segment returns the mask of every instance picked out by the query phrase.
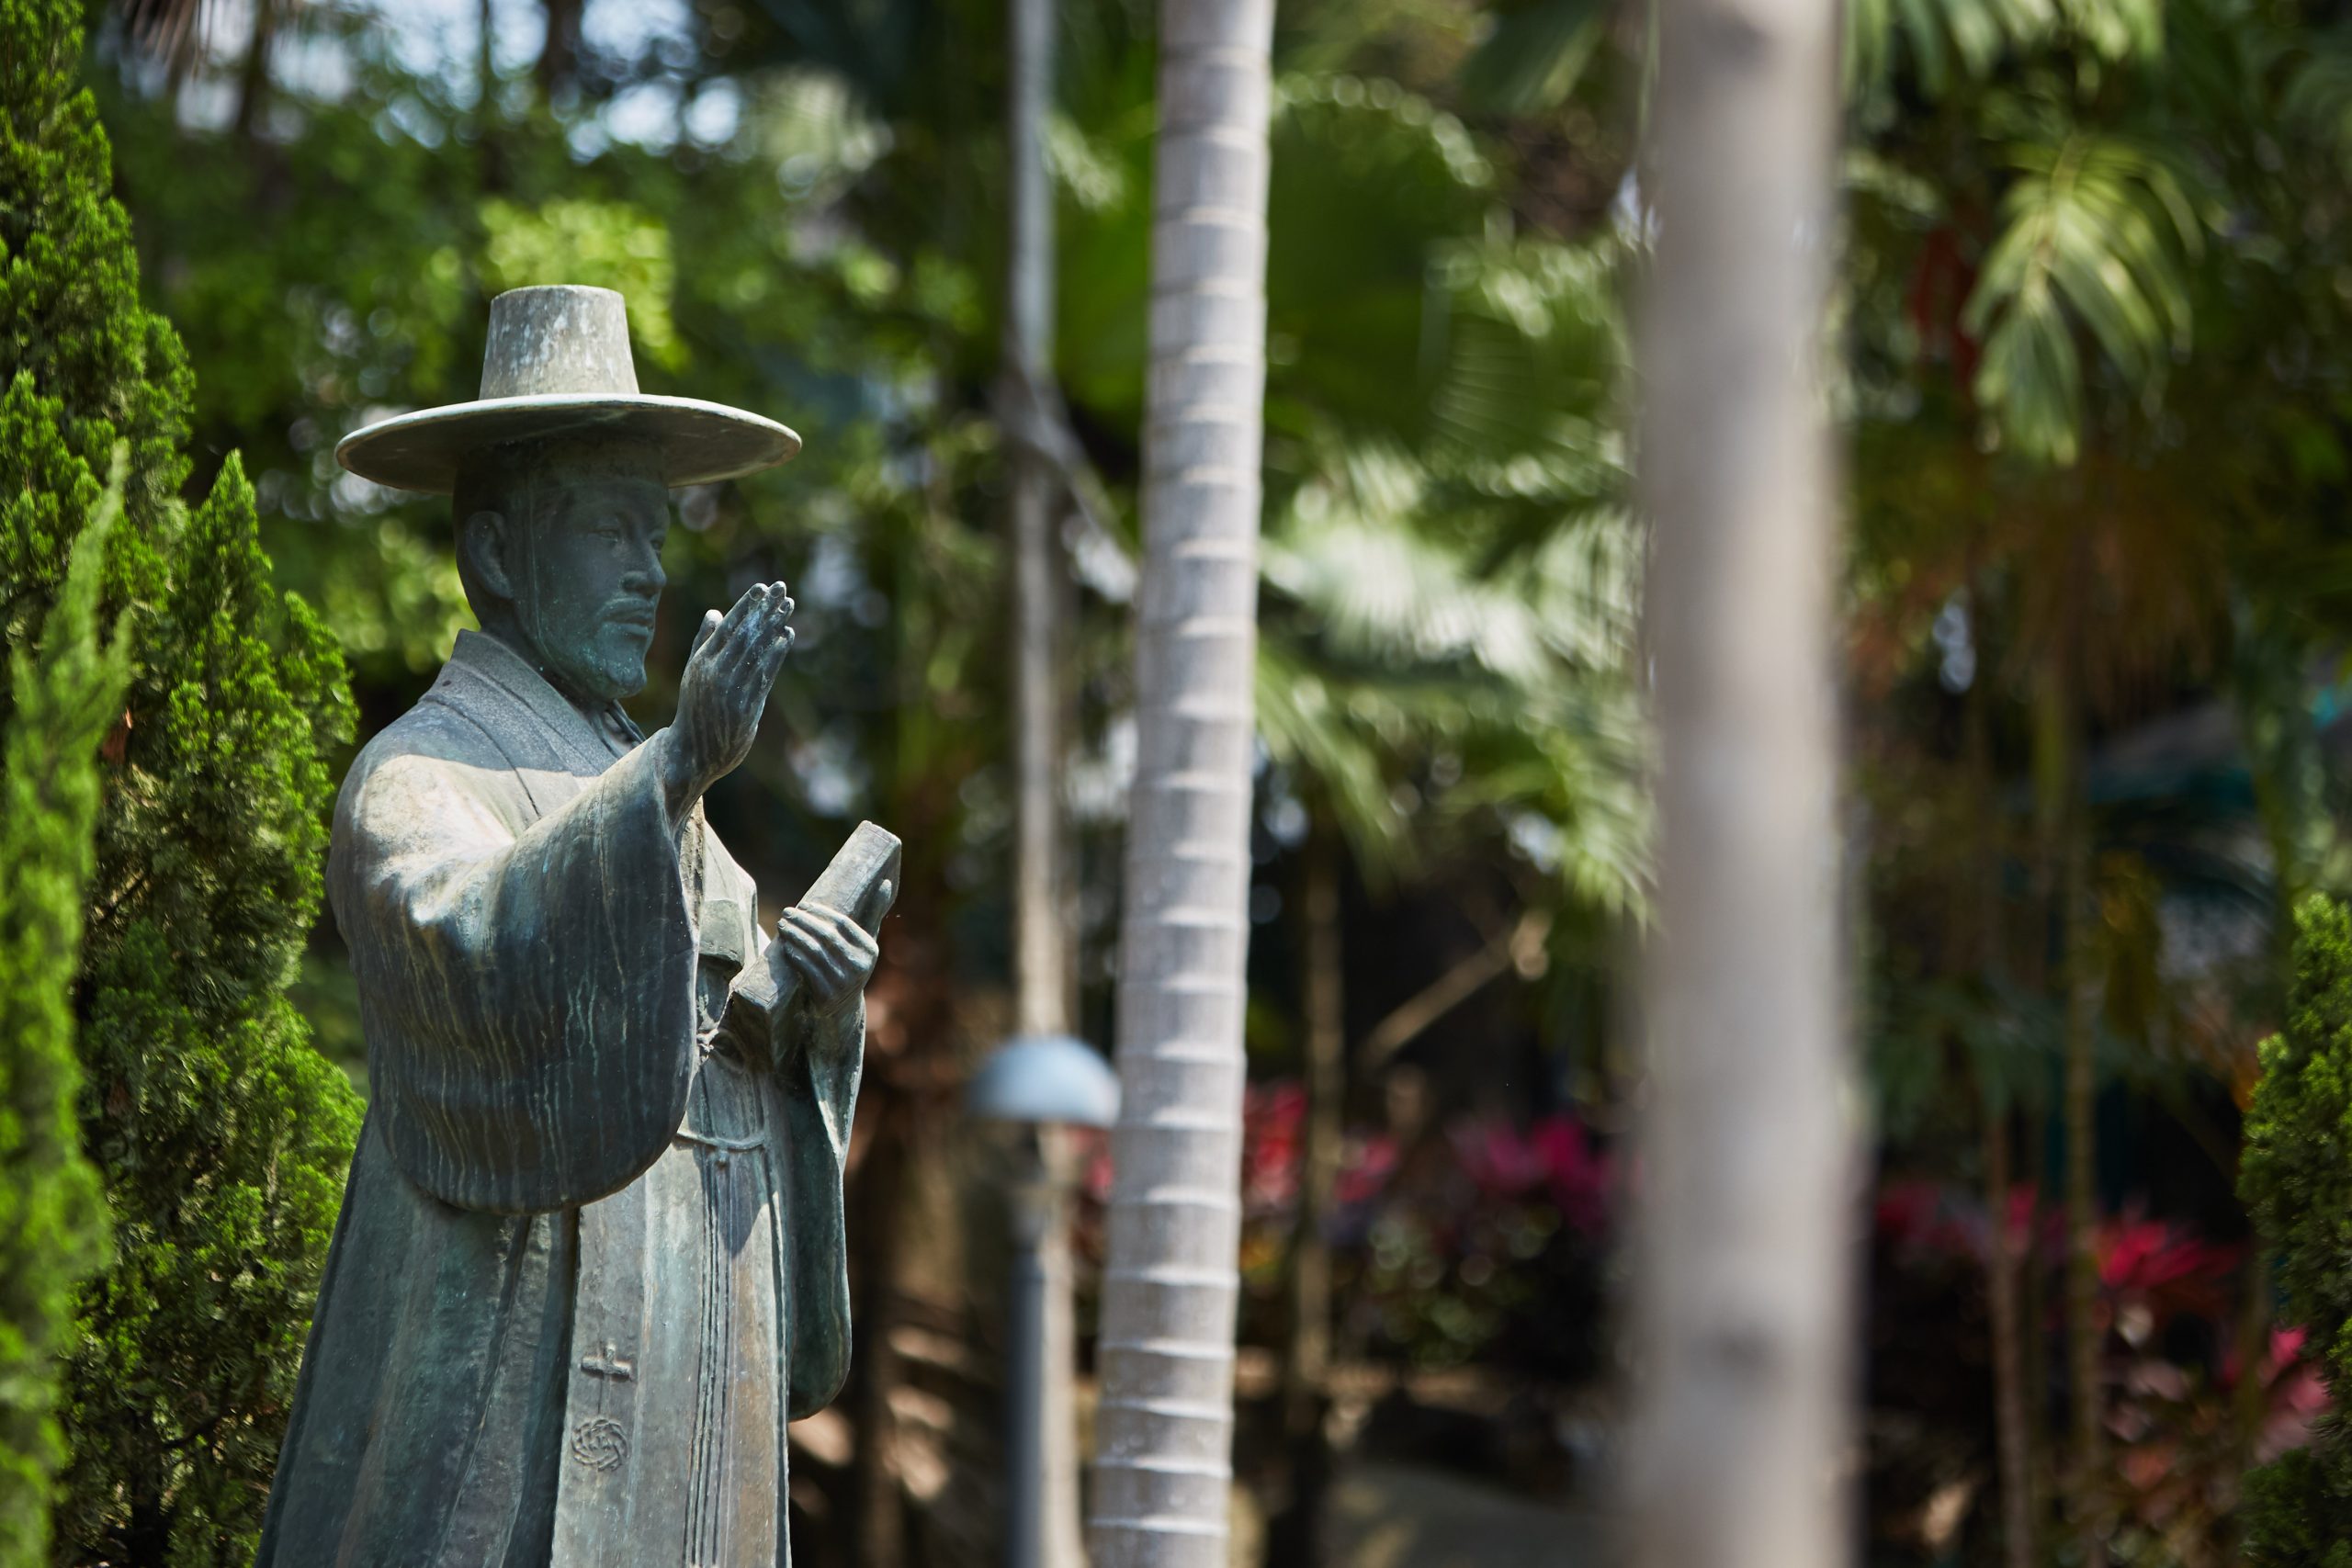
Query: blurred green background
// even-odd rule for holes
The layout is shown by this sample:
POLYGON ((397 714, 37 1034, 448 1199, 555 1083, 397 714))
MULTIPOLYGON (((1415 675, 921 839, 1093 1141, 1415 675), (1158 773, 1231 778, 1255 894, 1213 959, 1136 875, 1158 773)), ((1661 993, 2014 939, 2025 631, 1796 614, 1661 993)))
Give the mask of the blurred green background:
MULTIPOLYGON (((2027 1410, 2035 1499, 2054 1556, 2086 1507, 2135 1564, 2234 1561, 2240 1476, 2300 1438, 2324 1404, 2232 1194, 2256 1043, 2281 1021, 2284 911, 2299 893, 2342 887, 2352 433, 2352 27, 2335 4, 2270 0, 1854 0, 1848 9, 1834 407, 1848 439, 1844 601, 1857 1105, 1872 1143, 1864 1477, 1871 1562, 1997 1562, 1996 1390, 2027 1410), (2022 1332, 1997 1356, 1984 1279, 1995 1235, 2017 1238, 2022 1332), (2095 1465, 2069 1447, 2087 1399, 2106 1437, 2095 1465), (2070 1374, 2067 1346, 2091 1345, 2097 1377, 2070 1374)), ((89 68, 152 300, 185 336, 198 386, 194 493, 243 452, 280 582, 342 639, 366 737, 419 696, 465 622, 444 505, 343 474, 331 457, 342 434, 390 412, 470 398, 498 290, 544 282, 601 284, 628 299, 646 389, 740 404, 784 420, 808 443, 782 470, 681 494, 648 726, 665 718, 685 638, 704 609, 780 575, 794 584, 801 634, 752 760, 712 797, 713 820, 772 898, 797 893, 860 816, 909 846, 907 884, 876 984, 871 1066, 853 1156, 860 1385, 795 1454, 796 1551, 809 1566, 990 1562, 1002 1220, 988 1180, 1002 1152, 964 1129, 956 1095, 1010 1022, 1004 440, 992 415, 1006 225, 1004 15, 982 0, 232 0, 92 9, 89 68)), ((1639 1106, 1631 985, 1645 901, 1638 605, 1647 539, 1628 506, 1634 386, 1624 346, 1648 240, 1643 117, 1653 62, 1651 17, 1630 0, 1293 0, 1277 12, 1240 1462, 1248 1549, 1296 1562, 1306 1499, 1342 1561, 1434 1562, 1466 1549, 1453 1508, 1521 1534, 1460 1561, 1573 1552, 1571 1518, 1607 1473, 1615 1409, 1623 1130, 1639 1106), (1283 1438, 1286 1280, 1301 1247, 1327 1249, 1338 1279, 1336 1360, 1317 1391, 1338 1479, 1327 1489, 1283 1438), (1297 1225, 1312 1039, 1344 1042, 1343 1154, 1327 1220, 1297 1225)), ((1080 1017, 1107 1044, 1124 790, 1148 252, 1153 12, 1135 0, 1071 0, 1061 10, 1050 154, 1058 206, 1057 364, 1072 501, 1062 530, 1068 573, 1066 797, 1079 867, 1080 1017)), ((300 998, 321 1047, 365 1080, 349 972, 328 919, 306 958, 300 998)))

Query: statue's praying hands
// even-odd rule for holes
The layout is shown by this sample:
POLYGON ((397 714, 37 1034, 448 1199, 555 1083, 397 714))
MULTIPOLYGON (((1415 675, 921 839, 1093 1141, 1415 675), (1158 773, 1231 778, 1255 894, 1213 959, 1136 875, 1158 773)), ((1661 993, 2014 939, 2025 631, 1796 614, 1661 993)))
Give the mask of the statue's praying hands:
POLYGON ((670 730, 663 775, 665 787, 679 818, 717 781, 734 770, 749 755, 768 697, 797 635, 787 622, 795 605, 783 581, 752 585, 723 617, 718 610, 707 611, 698 630, 681 682, 677 714, 670 730))
MULTIPOLYGON (((677 715, 668 732, 664 785, 678 816, 749 755, 768 697, 796 637, 788 621, 795 605, 783 581, 752 585, 723 616, 716 609, 707 613, 695 638, 681 684, 677 715)), ((777 927, 779 955, 800 976, 808 1003, 819 1012, 832 1011, 862 992, 878 957, 877 942, 852 916, 820 902, 786 908, 777 927)))

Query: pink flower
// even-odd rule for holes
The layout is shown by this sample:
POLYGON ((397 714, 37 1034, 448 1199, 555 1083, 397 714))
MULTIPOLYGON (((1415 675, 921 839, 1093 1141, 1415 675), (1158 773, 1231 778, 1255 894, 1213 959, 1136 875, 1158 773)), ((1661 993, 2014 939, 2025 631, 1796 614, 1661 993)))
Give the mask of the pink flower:
POLYGON ((1335 1197, 1340 1203, 1349 1205, 1362 1203, 1380 1195, 1395 1169, 1398 1155, 1393 1138, 1375 1133, 1358 1141, 1351 1140, 1342 1157, 1341 1167, 1335 1183, 1335 1197))
POLYGON ((1254 1212, 1286 1209, 1295 1202, 1301 1161, 1300 1129, 1306 1107, 1305 1090, 1297 1083, 1285 1080, 1246 1089, 1243 1116, 1244 1149, 1243 1182, 1245 1205, 1254 1212))
POLYGON ((1604 1225, 1615 1188, 1614 1162, 1596 1148, 1585 1126, 1571 1117, 1557 1114, 1537 1122, 1523 1135, 1501 1119, 1464 1120, 1448 1130, 1458 1165, 1489 1201, 1521 1200, 1539 1192, 1548 1197, 1567 1223, 1589 1233, 1604 1225))
POLYGON ((1521 1137, 1507 1121, 1498 1118, 1460 1120, 1447 1130, 1459 1167, 1478 1187, 1482 1195, 1491 1200, 1516 1199, 1539 1185, 1546 1176, 1542 1156, 1532 1139, 1521 1137))
POLYGON ((1566 1222, 1586 1232, 1600 1230, 1607 1219, 1614 1192, 1615 1174, 1612 1160, 1595 1147, 1588 1132, 1580 1123, 1563 1116, 1545 1119, 1532 1131, 1530 1141, 1540 1152, 1552 1200, 1566 1222))
POLYGON ((2178 1281, 2226 1274, 2235 1264, 2239 1248, 2203 1242, 2164 1223, 2129 1216, 2109 1222, 2098 1237, 2100 1283, 2111 1291, 2153 1291, 2178 1281))

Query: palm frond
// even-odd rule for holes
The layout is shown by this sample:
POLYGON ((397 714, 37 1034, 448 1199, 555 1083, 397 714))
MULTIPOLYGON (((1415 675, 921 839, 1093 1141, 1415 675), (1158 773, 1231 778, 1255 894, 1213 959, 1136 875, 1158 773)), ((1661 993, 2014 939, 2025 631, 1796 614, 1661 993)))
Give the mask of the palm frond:
POLYGON ((137 48, 175 71, 185 69, 202 53, 218 7, 202 0, 124 0, 118 9, 127 36, 137 48))
POLYGON ((1261 739, 1274 763, 1313 778, 1346 836, 1359 865, 1369 874, 1396 874, 1409 864, 1416 846, 1394 790, 1388 759, 1383 755, 1378 725, 1362 694, 1338 690, 1306 651, 1277 634, 1261 637, 1255 676, 1256 723, 1261 739))
POLYGON ((1334 658, 1378 665, 1467 666, 1502 682, 1540 686, 1564 665, 1589 671, 1617 669, 1632 645, 1638 594, 1638 534, 1627 513, 1611 507, 1555 516, 1552 529, 1537 547, 1488 569, 1478 561, 1484 550, 1422 527, 1429 474, 1392 446, 1353 447, 1334 459, 1333 470, 1299 487, 1289 509, 1269 529, 1261 558, 1266 584, 1306 611, 1319 629, 1318 640, 1334 658))
POLYGON ((1632 514, 1620 507, 1602 507, 1565 522, 1529 557, 1523 591, 1555 652, 1578 669, 1596 671, 1621 669, 1635 646, 1640 607, 1643 535, 1632 514))
POLYGON ((1340 658, 1373 663, 1469 664, 1509 682, 1539 682, 1546 672, 1550 648, 1536 607, 1504 586, 1468 577, 1457 557, 1409 527, 1400 527, 1332 499, 1321 486, 1309 486, 1292 520, 1263 545, 1266 582, 1306 606, 1320 623, 1322 641, 1340 658))
POLYGON ((1427 434, 1420 450, 1430 470, 1430 510, 1476 517, 1492 548, 1489 562, 1539 549, 1565 520, 1623 504, 1629 488, 1624 389, 1628 378, 1625 333, 1619 304, 1623 255, 1614 242, 1568 247, 1534 242, 1479 242, 1445 248, 1431 269, 1426 320, 1427 434))
POLYGON ((1984 79, 2002 59, 2054 43, 2074 41, 2105 61, 2152 60, 2164 50, 2164 0, 1850 0, 1845 8, 1844 85, 1849 100, 1883 95, 1905 67, 1929 97, 1940 97, 1962 82, 1984 79))
POLYGON ((1431 831, 1484 823, 1561 883, 1571 902, 1614 917, 1639 909, 1646 871, 1639 716, 1627 677, 1638 593, 1639 537, 1626 513, 1605 509, 1561 519, 1541 547, 1481 569, 1490 548, 1480 536, 1435 531, 1462 520, 1451 508, 1430 507, 1431 475, 1399 448, 1377 443, 1330 447, 1270 527, 1261 558, 1268 593, 1258 678, 1261 735, 1275 761, 1313 777, 1368 872, 1390 876, 1409 871, 1431 831))
POLYGON ((1444 803, 1452 812, 1494 814, 1509 823, 1514 848, 1558 881, 1571 903, 1615 917, 1640 919, 1647 908, 1651 877, 1648 733, 1636 694, 1626 682, 1585 681, 1562 684, 1543 705, 1524 711, 1513 729, 1496 735, 1494 746, 1444 803))
POLYGON ((1387 80, 1285 75, 1278 84, 1272 127, 1268 258, 1269 418, 1278 429, 1309 417, 1335 418, 1354 429, 1415 442, 1427 415, 1425 360, 1430 257, 1450 236, 1478 232, 1494 203, 1494 170, 1465 127, 1453 115, 1387 80))
POLYGON ((2152 396, 2171 356, 2187 353, 2193 323, 2188 264, 2201 252, 2203 218, 2180 164, 2164 152, 2128 138, 2074 132, 2052 140, 2024 140, 2009 146, 2006 160, 2017 175, 2001 205, 2001 224, 1962 315, 1962 325, 1984 343, 1974 389, 2007 446, 2031 458, 2070 465, 2078 451, 2084 370, 2076 333, 2082 328, 2135 392, 2152 396))
POLYGON ((2058 0, 2057 7, 2065 30, 2085 42, 2102 58, 2111 61, 2155 59, 2165 49, 2165 30, 2164 0, 2058 0))
POLYGON ((2287 118, 2312 132, 2333 147, 2340 158, 2352 159, 2352 29, 2339 28, 2312 39, 2308 54, 2295 65, 2282 96, 2281 106, 2287 118))
POLYGON ((1484 241, 1445 247, 1435 257, 1430 280, 1435 311, 1428 334, 1437 378, 1430 399, 1434 434, 1455 457, 1469 459, 1563 449, 1579 458, 1591 455, 1599 439, 1598 423, 1615 424, 1613 401, 1628 359, 1619 293, 1620 256, 1607 243, 1567 246, 1540 242, 1500 243, 1484 241))
POLYGON ((1534 114, 1555 108, 1572 93, 1604 34, 1608 8, 1603 0, 1531 0, 1525 4, 1498 7, 1488 13, 1487 34, 1463 62, 1459 78, 1465 100, 1475 107, 1508 114, 1534 114))

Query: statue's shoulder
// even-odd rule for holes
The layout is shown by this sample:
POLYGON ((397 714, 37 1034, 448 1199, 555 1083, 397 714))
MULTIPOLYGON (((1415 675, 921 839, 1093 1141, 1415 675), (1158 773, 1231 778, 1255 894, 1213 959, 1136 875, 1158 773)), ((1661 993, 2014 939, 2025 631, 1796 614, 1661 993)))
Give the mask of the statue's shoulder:
POLYGON ((503 795, 508 793, 514 765, 498 734, 497 716, 478 711, 483 705, 470 699, 469 684, 445 670, 433 687, 401 716, 374 736, 359 752, 345 779, 338 800, 337 822, 360 820, 390 808, 405 814, 415 810, 420 797, 445 794, 503 795))
POLYGON ((505 768, 511 765, 491 716, 474 712, 462 684, 450 681, 446 673, 417 703, 368 742, 356 760, 350 774, 359 778, 400 759, 415 758, 445 761, 469 768, 505 768))

